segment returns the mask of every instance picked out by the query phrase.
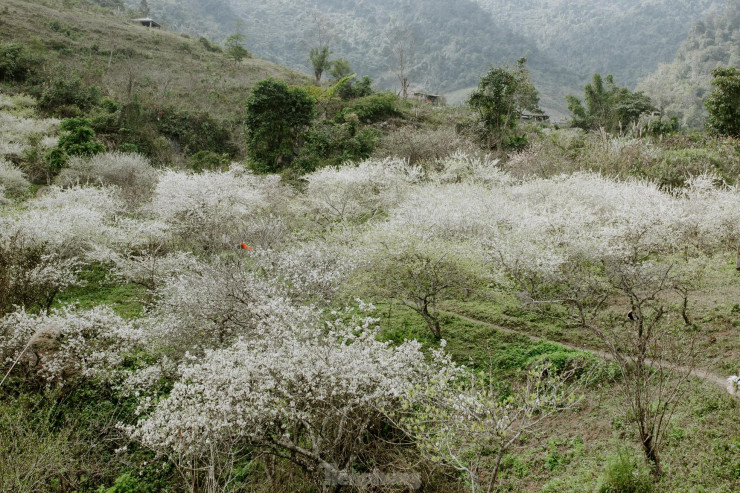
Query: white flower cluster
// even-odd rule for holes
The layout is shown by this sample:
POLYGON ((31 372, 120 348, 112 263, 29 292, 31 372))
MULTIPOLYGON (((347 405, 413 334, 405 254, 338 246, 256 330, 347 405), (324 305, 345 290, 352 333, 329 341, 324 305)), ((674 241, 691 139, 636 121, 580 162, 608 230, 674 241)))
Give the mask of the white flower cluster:
POLYGON ((358 257, 356 247, 342 244, 342 240, 335 235, 321 240, 308 241, 281 251, 257 251, 253 256, 257 266, 267 277, 281 281, 289 297, 295 300, 320 302, 328 302, 333 299, 339 289, 362 260, 358 257))
POLYGON ((386 159, 381 161, 368 160, 355 165, 323 168, 307 176, 308 185, 303 198, 303 209, 321 225, 329 225, 333 223, 343 223, 367 220, 387 211, 401 201, 411 185, 420 182, 423 176, 422 170, 403 161, 386 159))
POLYGON ((107 244, 117 241, 124 241, 125 235, 117 226, 119 216, 126 208, 111 188, 77 187, 65 190, 52 186, 45 195, 27 204, 20 213, 13 215, 9 220, 12 224, 12 229, 22 231, 27 238, 39 245, 45 245, 51 250, 66 256, 81 254, 95 244, 107 244))
POLYGON ((154 325, 157 338, 170 346, 192 351, 197 348, 222 347, 231 344, 237 337, 252 339, 266 336, 279 329, 312 324, 317 315, 313 308, 294 304, 278 281, 267 279, 237 262, 224 261, 211 264, 203 264, 192 271, 181 274, 164 285, 158 292, 159 303, 154 316, 157 321, 154 325))
POLYGON ((22 171, 0 157, 0 203, 3 203, 3 196, 10 197, 20 195, 28 190, 30 184, 24 175, 22 171))
POLYGON ((77 377, 110 379, 115 374, 125 355, 144 340, 143 332, 131 323, 124 320, 107 307, 97 307, 85 312, 72 305, 46 315, 32 315, 22 310, 8 315, 0 321, 0 364, 7 367, 17 361, 50 385, 62 385, 70 379, 77 377))
POLYGON ((55 183, 64 187, 83 185, 115 186, 126 201, 133 206, 142 203, 150 198, 159 177, 158 173, 144 156, 133 153, 119 153, 102 153, 89 157, 76 156, 71 158, 65 167, 55 179, 55 183))
POLYGON ((232 347, 207 351, 204 356, 182 364, 179 369, 180 379, 166 398, 157 400, 144 399, 139 410, 143 418, 135 425, 127 428, 132 437, 149 447, 173 457, 201 458, 212 462, 214 450, 221 454, 228 453, 229 447, 252 445, 292 454, 298 463, 312 471, 325 464, 347 465, 363 447, 366 433, 373 422, 401 404, 412 388, 426 381, 452 378, 456 371, 447 359, 438 352, 430 363, 416 340, 396 346, 377 341, 375 320, 342 313, 323 330, 310 325, 279 328, 257 340, 238 340, 232 347))
MULTIPOLYGON (((250 230, 249 223, 262 215, 268 215, 274 203, 279 203, 288 191, 278 186, 274 177, 256 177, 237 165, 233 165, 228 172, 206 172, 199 174, 189 174, 173 171, 168 171, 162 174, 154 192, 154 196, 150 205, 150 210, 153 217, 167 224, 188 243, 199 244, 207 249, 232 245, 245 241, 244 230, 250 230)), ((257 228, 253 224, 251 229, 257 228)))
MULTIPOLYGON (((12 115, 0 110, 0 158, 11 155, 21 156, 25 150, 30 149, 29 139, 32 135, 37 134, 43 136, 51 136, 57 133, 60 121, 56 119, 42 119, 26 118, 12 115)), ((54 139, 42 139, 41 143, 46 146, 52 146, 56 143, 54 139)))

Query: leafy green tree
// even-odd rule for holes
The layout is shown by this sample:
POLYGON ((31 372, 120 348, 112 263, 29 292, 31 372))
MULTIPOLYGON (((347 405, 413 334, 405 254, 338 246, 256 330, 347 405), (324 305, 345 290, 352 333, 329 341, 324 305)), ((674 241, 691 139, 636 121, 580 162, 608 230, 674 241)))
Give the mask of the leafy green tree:
POLYGON ((316 83, 320 83, 323 73, 330 70, 332 66, 332 63, 329 59, 332 53, 328 45, 325 45, 319 48, 313 48, 311 49, 309 58, 313 67, 316 83))
POLYGON ((243 45, 246 39, 245 35, 241 32, 237 32, 228 37, 225 42, 226 56, 234 61, 235 65, 243 59, 250 56, 249 52, 245 49, 243 45))
POLYGON ((329 70, 329 73, 334 79, 339 80, 351 75, 354 73, 348 61, 344 58, 340 58, 333 61, 329 70))
POLYGON ((526 68, 526 58, 521 58, 515 67, 500 66, 490 68, 488 73, 479 80, 478 88, 469 96, 468 103, 472 108, 478 111, 480 120, 485 127, 487 144, 489 148, 505 148, 516 140, 515 132, 518 120, 524 111, 529 111, 540 113, 538 92, 531 81, 529 72, 526 68))
POLYGON ((603 128, 610 132, 620 131, 637 122, 642 114, 657 111, 649 97, 642 92, 632 92, 626 88, 620 88, 615 84, 612 76, 608 75, 605 80, 596 72, 591 83, 587 84, 584 89, 585 108, 580 99, 572 95, 566 96, 569 110, 572 114, 573 125, 585 129, 603 128))
POLYGON ((0 42, 0 80, 5 81, 24 81, 36 72, 41 61, 41 57, 35 54, 25 45, 21 43, 6 43, 0 42))
POLYGON ((734 67, 717 67, 712 72, 712 84, 715 88, 704 102, 709 114, 706 124, 709 131, 718 134, 740 137, 740 70, 734 67))
POLYGON ((91 156, 105 151, 105 147, 102 143, 94 141, 95 133, 91 126, 91 121, 85 118, 70 118, 62 121, 60 128, 67 133, 61 136, 56 147, 47 153, 46 158, 51 174, 58 173, 66 163, 70 156, 91 156))
POLYGON ((247 135, 247 146, 255 165, 256 170, 262 172, 276 172, 283 168, 295 155, 300 135, 310 126, 315 113, 315 101, 304 89, 297 87, 289 87, 284 82, 269 78, 258 83, 249 97, 246 104, 247 113, 246 122, 248 126, 247 135))

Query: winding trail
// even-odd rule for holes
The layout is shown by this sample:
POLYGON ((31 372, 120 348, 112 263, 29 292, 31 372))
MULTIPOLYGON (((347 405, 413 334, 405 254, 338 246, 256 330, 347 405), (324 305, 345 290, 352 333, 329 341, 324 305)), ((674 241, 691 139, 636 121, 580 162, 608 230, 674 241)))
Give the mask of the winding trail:
MULTIPOLYGON (((522 336, 526 337, 535 342, 548 342, 557 344, 569 349, 588 353, 606 360, 614 360, 614 356, 609 352, 581 347, 566 343, 547 339, 533 335, 520 331, 507 328, 447 310, 438 310, 439 313, 458 318, 473 323, 486 326, 503 333, 522 336)), ((729 393, 727 386, 727 378, 718 375, 703 369, 693 368, 660 360, 649 360, 648 358, 647 363, 656 366, 673 370, 682 373, 687 373, 697 378, 714 385, 718 386, 729 393)), ((729 394, 740 400, 740 392, 733 394, 729 394)))

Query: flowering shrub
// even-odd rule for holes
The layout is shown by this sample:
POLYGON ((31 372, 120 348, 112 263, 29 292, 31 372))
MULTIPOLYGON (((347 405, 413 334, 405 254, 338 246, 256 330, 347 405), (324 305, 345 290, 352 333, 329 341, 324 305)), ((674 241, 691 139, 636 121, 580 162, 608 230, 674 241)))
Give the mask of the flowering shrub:
MULTIPOLYGON (((53 136, 58 130, 60 121, 56 119, 37 119, 20 117, 11 115, 3 111, 0 111, 0 158, 11 155, 22 156, 25 151, 30 149, 29 140, 34 134, 44 136, 53 136)), ((45 146, 55 141, 44 141, 45 146)))
POLYGON ((388 299, 411 308, 421 316, 434 337, 438 339, 442 337, 438 309, 438 303, 463 292, 474 284, 475 280, 485 276, 481 252, 472 244, 446 241, 423 229, 391 223, 382 223, 368 231, 362 243, 362 249, 357 253, 363 260, 353 287, 357 291, 378 300, 388 299))
MULTIPOLYGON (((349 276, 361 262, 355 248, 342 244, 343 239, 335 235, 320 240, 308 241, 281 251, 257 251, 253 257, 256 266, 269 278, 280 280, 287 296, 294 300, 320 302, 329 302, 333 300, 349 276)), ((353 237, 346 240, 354 240, 353 237)))
POLYGON ((63 187, 68 187, 78 185, 112 185, 118 187, 124 199, 131 205, 136 205, 150 198, 158 179, 157 173, 146 158, 138 154, 112 153, 103 153, 87 158, 77 156, 70 158, 65 169, 56 177, 55 183, 63 187))
MULTIPOLYGON (((125 210, 125 205, 112 188, 76 187, 65 190, 52 186, 44 196, 26 204, 24 209, 10 218, 12 229, 22 231, 29 244, 44 245, 47 251, 55 252, 63 256, 79 256, 96 244, 108 244, 125 241, 126 237, 125 231, 117 227, 118 218, 125 210)), ((0 237, 4 234, 0 230, 0 237)))
POLYGON ((342 167, 328 167, 306 176, 308 184, 303 200, 304 209, 321 225, 336 223, 362 222, 387 211, 398 203, 411 185, 420 181, 422 177, 422 169, 407 165, 404 161, 392 160, 376 161, 371 160, 342 167))
POLYGON ((109 307, 98 307, 85 312, 71 305, 47 315, 32 315, 24 311, 13 312, 0 320, 0 367, 8 368, 16 362, 15 367, 37 376, 48 385, 63 385, 75 377, 111 379, 120 368, 124 356, 143 341, 143 332, 116 315, 109 307))
MULTIPOLYGON (((36 245, 28 241, 21 232, 8 229, 0 237, 0 316, 11 311, 17 306, 33 309, 48 310, 61 290, 77 283, 75 272, 78 262, 74 259, 63 259, 53 252, 47 252, 43 245, 36 245)), ((5 226, 1 220, 0 226, 5 226)))
POLYGON ((0 189, 6 197, 16 197, 26 192, 30 186, 22 171, 16 168, 9 163, 0 158, 0 189))
MULTIPOLYGON (((196 464, 212 474, 211 481, 224 486, 235 472, 228 465, 247 452, 246 446, 258 447, 278 456, 287 457, 322 482, 324 470, 339 471, 357 466, 366 452, 377 446, 377 434, 388 413, 398 408, 412 388, 428 380, 443 381, 455 374, 455 369, 443 354, 435 352, 432 361, 428 361, 418 342, 412 341, 396 346, 378 341, 374 319, 341 313, 338 318, 327 323, 326 331, 310 325, 276 327, 273 333, 256 340, 240 340, 230 347, 206 352, 204 356, 183 363, 179 369, 179 379, 167 397, 157 400, 144 398, 138 411, 142 416, 137 424, 126 428, 131 437, 148 447, 166 455, 185 472, 196 464)), ((384 448, 393 445, 384 441, 384 448)))
POLYGON ((512 177, 500 169, 498 160, 493 160, 488 157, 472 156, 461 151, 457 151, 446 159, 441 160, 437 163, 438 171, 432 178, 439 183, 458 183, 463 181, 486 185, 501 185, 513 182, 512 177))
POLYGON ((238 338, 254 339, 271 333, 275 327, 311 324, 318 314, 311 307, 295 306, 278 281, 266 279, 238 261, 202 265, 173 279, 158 291, 159 304, 155 313, 157 338, 167 345, 182 350, 201 351, 205 348, 222 347, 232 344, 238 338))
POLYGON ((275 185, 273 177, 256 177, 239 166, 233 165, 228 172, 204 172, 200 174, 188 174, 169 170, 162 175, 156 187, 151 205, 151 213, 158 219, 171 226, 172 230, 187 244, 208 250, 227 248, 242 241, 250 239, 241 236, 250 222, 261 216, 270 205, 284 196, 275 185))

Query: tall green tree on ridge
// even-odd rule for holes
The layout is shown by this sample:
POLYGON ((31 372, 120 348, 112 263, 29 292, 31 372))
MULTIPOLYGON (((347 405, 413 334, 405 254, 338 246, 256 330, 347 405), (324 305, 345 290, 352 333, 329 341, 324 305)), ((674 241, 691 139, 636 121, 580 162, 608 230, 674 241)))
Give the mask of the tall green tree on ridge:
POLYGON ((740 137, 740 70, 734 67, 717 67, 712 72, 712 84, 715 88, 704 102, 709 114, 706 124, 708 130, 713 133, 736 137, 740 137))
POLYGON ((572 114, 573 125, 585 129, 592 129, 603 128, 609 132, 615 132, 624 130, 632 124, 636 123, 642 114, 657 111, 649 97, 642 92, 633 92, 626 88, 619 88, 614 81, 612 75, 608 75, 604 80, 600 74, 595 73, 591 82, 584 87, 585 108, 580 99, 572 95, 566 96, 569 110, 572 114))
POLYGON ((531 81, 529 72, 526 67, 526 58, 521 58, 515 67, 498 66, 490 68, 487 74, 480 79, 478 87, 469 97, 468 104, 473 108, 478 111, 480 120, 486 128, 486 142, 489 149, 497 148, 501 149, 508 146, 514 136, 518 121, 524 111, 531 111, 535 113, 541 113, 539 106, 539 95, 534 85, 531 81))
POLYGON ((310 126, 315 113, 315 101, 304 89, 297 87, 289 87, 284 82, 269 78, 258 83, 254 88, 246 103, 247 115, 247 146, 256 170, 260 172, 277 172, 285 166, 293 159, 300 135, 310 126))

